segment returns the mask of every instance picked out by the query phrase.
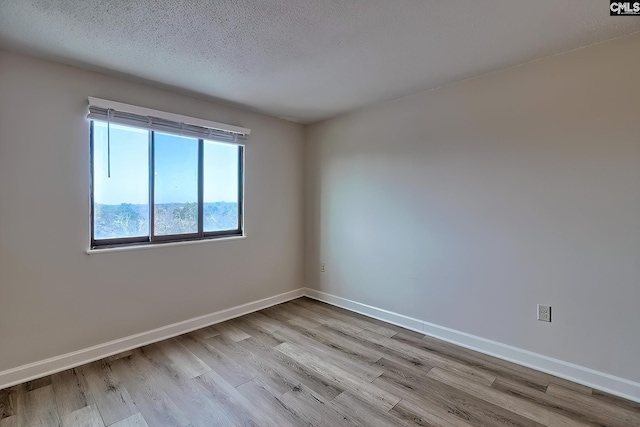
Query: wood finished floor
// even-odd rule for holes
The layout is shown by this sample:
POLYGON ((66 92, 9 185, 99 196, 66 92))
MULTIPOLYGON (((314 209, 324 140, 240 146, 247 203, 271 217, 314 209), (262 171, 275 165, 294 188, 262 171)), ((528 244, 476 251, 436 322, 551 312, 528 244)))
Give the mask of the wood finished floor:
POLYGON ((640 404, 628 401, 542 373, 446 343, 417 333, 308 299, 302 298, 284 304, 24 384, 0 391, 0 427, 75 426, 153 427, 158 426, 365 426, 640 426, 640 404))

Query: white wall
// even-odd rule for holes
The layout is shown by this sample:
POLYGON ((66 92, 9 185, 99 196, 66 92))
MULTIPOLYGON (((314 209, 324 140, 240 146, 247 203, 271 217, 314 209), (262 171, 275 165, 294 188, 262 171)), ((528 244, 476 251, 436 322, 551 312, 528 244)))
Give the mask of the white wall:
POLYGON ((640 34, 634 35, 504 70, 434 90, 382 103, 307 128, 306 283, 308 287, 640 382, 640 142, 640 34), (542 323, 535 319, 537 302, 553 306, 553 323, 542 323), (319 263, 326 263, 327 273, 320 273, 319 263))
POLYGON ((288 291, 303 286, 302 164, 304 145, 304 126, 71 67, 0 51, 0 371, 288 291), (246 152, 246 239, 94 255, 85 255, 89 242, 89 128, 86 119, 88 95, 246 127, 253 129, 246 152))

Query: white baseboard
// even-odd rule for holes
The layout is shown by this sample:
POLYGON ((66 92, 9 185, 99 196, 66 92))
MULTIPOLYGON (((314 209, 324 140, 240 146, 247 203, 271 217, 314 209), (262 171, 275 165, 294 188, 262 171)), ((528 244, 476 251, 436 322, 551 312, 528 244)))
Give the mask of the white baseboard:
POLYGON ((281 294, 184 321, 94 346, 0 372, 0 390, 18 384, 85 364, 99 359, 166 339, 237 317, 297 298, 305 296, 434 337, 470 349, 559 377, 622 397, 640 403, 640 383, 632 381, 588 368, 476 336, 347 299, 308 288, 301 288, 281 294))
POLYGON ((596 389, 640 403, 640 383, 632 381, 592 369, 511 346, 441 326, 361 303, 312 289, 307 288, 304 293, 308 297, 352 311, 415 331, 473 350, 562 378, 596 389))
POLYGON ((0 390, 11 386, 42 377, 75 367, 119 353, 183 334, 278 304, 304 296, 304 288, 295 290, 267 298, 176 323, 141 333, 47 359, 0 372, 0 390))

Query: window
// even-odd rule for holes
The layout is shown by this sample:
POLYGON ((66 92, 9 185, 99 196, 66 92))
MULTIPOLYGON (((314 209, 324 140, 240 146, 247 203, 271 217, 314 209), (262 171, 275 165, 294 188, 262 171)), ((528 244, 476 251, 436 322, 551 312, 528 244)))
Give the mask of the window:
POLYGON ((207 239, 224 236, 242 235, 243 193, 243 148, 235 134, 223 134, 201 127, 169 122, 165 120, 147 116, 142 120, 129 113, 118 114, 106 109, 91 107, 89 117, 91 121, 92 208, 91 214, 92 248, 207 239), (155 130, 162 126, 176 128, 169 131, 155 130), (199 132, 211 138, 197 138, 199 132))

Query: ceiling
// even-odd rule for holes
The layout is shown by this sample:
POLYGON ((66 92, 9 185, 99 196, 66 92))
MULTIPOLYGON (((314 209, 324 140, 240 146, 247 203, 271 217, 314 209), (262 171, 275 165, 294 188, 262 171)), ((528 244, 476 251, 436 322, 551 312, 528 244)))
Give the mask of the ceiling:
POLYGON ((124 75, 206 98, 220 100, 293 121, 311 123, 372 103, 397 97, 627 34, 640 30, 640 17, 609 17, 608 2, 600 0, 479 0, 214 0, 0 0, 0 47, 24 52, 71 64, 120 76, 124 75))

